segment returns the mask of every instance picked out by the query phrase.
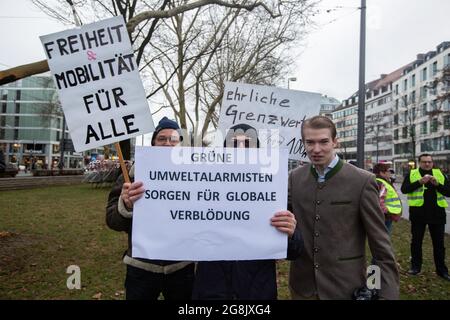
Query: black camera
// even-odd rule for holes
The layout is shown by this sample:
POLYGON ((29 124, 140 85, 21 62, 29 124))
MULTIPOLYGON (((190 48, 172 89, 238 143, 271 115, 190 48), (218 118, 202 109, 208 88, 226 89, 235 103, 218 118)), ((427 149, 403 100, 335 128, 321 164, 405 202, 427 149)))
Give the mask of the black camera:
POLYGON ((360 288, 359 288, 354 291, 352 296, 352 300, 378 300, 379 298, 379 294, 377 289, 370 289, 366 287, 368 286, 364 286, 360 288))

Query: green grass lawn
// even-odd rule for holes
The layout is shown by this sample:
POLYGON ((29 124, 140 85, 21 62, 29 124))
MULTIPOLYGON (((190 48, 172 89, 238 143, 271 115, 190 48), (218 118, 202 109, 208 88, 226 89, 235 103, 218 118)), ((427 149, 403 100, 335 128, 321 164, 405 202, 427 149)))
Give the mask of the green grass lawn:
MULTIPOLYGON (((120 260, 127 245, 126 235, 108 229, 105 223, 105 206, 109 189, 95 189, 87 185, 77 185, 5 192, 0 192, 0 299, 124 299, 124 287, 125 267, 120 260), (69 290, 66 286, 67 277, 71 276, 65 272, 69 265, 78 265, 81 270, 81 290, 69 290)), ((424 243, 424 264, 422 274, 414 277, 408 276, 406 272, 409 266, 409 250, 410 234, 408 221, 402 221, 394 225, 393 242, 400 270, 401 299, 450 299, 450 284, 435 276, 430 236, 427 232, 424 243)), ((287 279, 289 264, 283 260, 278 265, 279 299, 288 299, 287 279)), ((446 235, 446 248, 450 243, 450 238, 446 235)))

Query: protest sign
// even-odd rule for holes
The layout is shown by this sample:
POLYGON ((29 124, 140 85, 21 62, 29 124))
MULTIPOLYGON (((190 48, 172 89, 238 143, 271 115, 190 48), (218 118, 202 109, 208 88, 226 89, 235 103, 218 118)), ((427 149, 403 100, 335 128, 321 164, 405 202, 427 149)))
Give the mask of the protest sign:
POLYGON ((287 253, 287 235, 270 225, 270 218, 278 211, 285 210, 287 201, 287 152, 273 149, 274 154, 266 154, 267 149, 241 149, 173 147, 136 147, 135 181, 143 181, 145 190, 143 197, 134 204, 132 244, 133 257, 152 259, 197 261, 271 259, 285 258, 287 253))
POLYGON ((66 119, 68 128, 75 148, 78 152, 101 146, 153 131, 154 127, 152 118, 138 70, 124 20, 122 15, 95 23, 85 25, 80 28, 68 30, 40 37, 47 57, 48 62, 59 96, 66 119))
POLYGON ((320 108, 321 95, 317 93, 283 89, 274 87, 246 84, 242 83, 226 82, 223 95, 218 128, 222 135, 226 134, 226 130, 235 125, 244 123, 253 127, 259 131, 259 138, 262 147, 279 147, 288 149, 290 159, 308 161, 303 143, 301 137, 301 125, 305 119, 319 114, 320 108))

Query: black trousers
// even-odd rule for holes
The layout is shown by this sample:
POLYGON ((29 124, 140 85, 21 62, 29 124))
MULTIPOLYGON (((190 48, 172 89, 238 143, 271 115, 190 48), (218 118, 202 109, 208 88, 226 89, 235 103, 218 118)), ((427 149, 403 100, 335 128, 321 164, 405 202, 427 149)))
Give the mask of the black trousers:
MULTIPOLYGON (((432 239, 434 260, 437 273, 442 275, 448 273, 448 269, 445 263, 445 249, 444 242, 445 224, 428 224, 428 228, 432 239)), ((412 236, 411 247, 411 267, 416 269, 421 270, 422 262, 422 244, 427 224, 425 223, 411 222, 411 232, 412 236)))
POLYGON ((191 300, 194 276, 194 263, 170 274, 155 273, 131 266, 127 264, 127 271, 125 283, 126 293, 126 300, 157 300, 160 294, 162 293, 165 300, 191 300))

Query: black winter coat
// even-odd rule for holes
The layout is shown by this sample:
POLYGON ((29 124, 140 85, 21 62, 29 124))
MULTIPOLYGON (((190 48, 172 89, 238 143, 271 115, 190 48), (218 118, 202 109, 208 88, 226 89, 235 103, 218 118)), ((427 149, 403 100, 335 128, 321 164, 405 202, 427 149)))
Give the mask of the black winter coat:
MULTIPOLYGON (((277 300, 276 260, 249 260, 247 261, 212 261, 198 262, 195 277, 193 295, 193 299, 208 300, 232 300, 236 299, 241 300, 277 300)), ((303 247, 303 240, 297 228, 293 236, 288 242, 287 260, 295 260, 300 254, 303 247)))
MULTIPOLYGON (((408 219, 412 222, 430 224, 446 224, 446 213, 445 208, 439 207, 437 204, 437 197, 436 190, 446 197, 450 197, 450 186, 448 178, 444 175, 445 178, 444 185, 435 186, 427 182, 424 194, 424 205, 420 207, 410 207, 409 210, 410 215, 408 219)), ((417 181, 411 184, 410 181, 409 172, 404 178, 401 188, 402 193, 408 194, 423 186, 417 181)), ((426 174, 432 175, 432 171, 426 171, 420 168, 418 169, 422 177, 426 174)))

